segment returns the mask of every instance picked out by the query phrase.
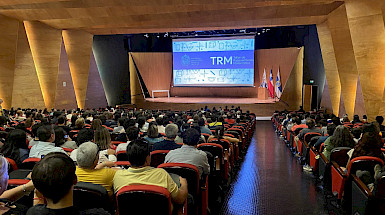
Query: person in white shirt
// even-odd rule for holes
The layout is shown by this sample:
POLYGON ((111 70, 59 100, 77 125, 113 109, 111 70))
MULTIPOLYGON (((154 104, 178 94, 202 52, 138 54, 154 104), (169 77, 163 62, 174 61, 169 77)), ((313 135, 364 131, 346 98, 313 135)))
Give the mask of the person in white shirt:
POLYGON ((32 147, 30 151, 29 157, 41 158, 47 154, 51 152, 58 152, 67 153, 60 147, 56 147, 54 142, 55 138, 55 134, 52 126, 50 125, 41 125, 37 131, 37 135, 39 139, 39 142, 32 147))
POLYGON ((117 159, 115 155, 115 150, 111 149, 111 138, 109 133, 107 129, 103 127, 96 129, 94 138, 95 142, 98 146, 100 151, 99 152, 99 159, 98 163, 102 163, 106 161, 110 161, 115 162, 117 161, 117 159))
POLYGON ((131 126, 126 129, 127 140, 128 139, 127 143, 122 143, 117 146, 116 151, 117 152, 122 151, 126 151, 127 145, 129 145, 130 142, 138 138, 139 136, 139 130, 138 128, 134 126, 131 126))

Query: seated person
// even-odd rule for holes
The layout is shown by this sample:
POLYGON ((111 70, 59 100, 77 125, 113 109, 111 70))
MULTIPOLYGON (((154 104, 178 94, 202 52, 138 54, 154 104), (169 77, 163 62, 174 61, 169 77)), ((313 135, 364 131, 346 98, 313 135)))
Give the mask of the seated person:
POLYGON ((0 151, 5 157, 13 159, 16 163, 18 165, 20 165, 23 161, 29 157, 29 150, 26 141, 26 132, 20 129, 17 129, 10 131, 4 145, 1 147, 0 151))
POLYGON ((37 135, 39 139, 39 142, 32 147, 29 154, 29 157, 41 158, 43 156, 51 152, 58 152, 67 153, 60 147, 56 147, 54 142, 55 138, 55 134, 52 126, 50 125, 42 125, 37 131, 37 135))
POLYGON ((33 191, 35 187, 31 181, 23 185, 21 185, 9 190, 6 190, 8 185, 8 181, 9 177, 8 172, 8 163, 6 159, 2 156, 0 156, 0 208, 1 214, 24 214, 27 212, 28 208, 20 204, 14 202, 26 195, 28 195, 33 191))
POLYGON ((310 118, 309 118, 307 119, 306 120, 306 124, 307 128, 303 128, 300 132, 294 139, 294 140, 296 143, 297 151, 299 151, 298 148, 298 142, 299 140, 303 141, 305 134, 312 132, 313 132, 317 133, 322 134, 322 131, 318 128, 314 126, 316 125, 314 120, 310 118))
POLYGON ((210 166, 208 163, 208 159, 206 153, 202 151, 197 149, 197 146, 201 135, 195 128, 190 128, 185 131, 183 139, 184 143, 182 147, 171 151, 166 155, 165 159, 165 163, 186 163, 194 165, 198 168, 200 178, 203 174, 207 175, 210 171, 210 166))
POLYGON ((330 155, 332 150, 337 147, 348 147, 353 148, 354 146, 354 141, 352 136, 348 128, 342 125, 340 125, 336 127, 336 129, 333 134, 330 138, 326 139, 325 144, 325 148, 323 152, 324 156, 329 160, 330 160, 330 155))
POLYGON ((68 126, 66 126, 66 118, 63 116, 61 116, 57 118, 57 126, 55 127, 60 128, 61 128, 67 133, 65 134, 69 134, 69 133, 71 130, 72 129, 68 126))
MULTIPOLYGON (((94 139, 94 131, 92 129, 86 128, 82 128, 78 133, 78 135, 76 141, 77 145, 79 146, 84 143, 87 142, 92 142, 94 139)), ((77 159, 77 153, 78 149, 76 149, 72 151, 70 156, 76 163, 77 159)))
POLYGON ((56 152, 48 154, 39 162, 34 166, 32 173, 32 181, 36 188, 35 197, 34 206, 28 210, 27 215, 44 215, 67 214, 94 214, 105 215, 110 214, 103 209, 89 209, 84 211, 80 211, 75 207, 73 205, 73 190, 74 186, 77 182, 77 177, 75 173, 76 169, 75 165, 71 158, 65 154, 56 152))
POLYGON ((77 162, 78 166, 76 168, 76 173, 78 182, 88 182, 101 185, 106 189, 110 197, 114 196, 113 195, 113 179, 115 175, 116 169, 108 168, 103 167, 111 167, 115 165, 114 162, 108 161, 98 164, 99 157, 98 154, 98 146, 94 143, 90 142, 86 142, 81 145, 78 150, 77 155, 77 162))
POLYGON ((125 186, 136 184, 154 185, 166 188, 170 193, 172 201, 177 204, 183 204, 187 197, 188 192, 186 179, 180 177, 180 189, 171 177, 164 169, 160 168, 156 168, 150 167, 151 158, 150 155, 150 145, 146 142, 140 139, 136 139, 130 143, 127 147, 127 151, 128 159, 131 164, 131 168, 124 170, 118 170, 115 174, 115 176, 113 180, 113 184, 115 193, 125 186))
POLYGON ((199 127, 200 125, 201 133, 205 133, 211 135, 212 135, 212 133, 209 128, 205 126, 205 120, 203 118, 199 118, 198 121, 199 127))
POLYGON ((132 141, 138 138, 139 136, 139 130, 138 128, 134 126, 131 126, 126 129, 127 143, 122 143, 118 145, 116 149, 116 153, 120 151, 125 151, 127 147, 130 143, 132 141))
POLYGON ((162 141, 158 142, 153 145, 152 151, 159 150, 171 150, 182 147, 179 145, 175 142, 175 138, 177 137, 178 130, 178 126, 175 124, 168 124, 165 129, 166 138, 162 141))
POLYGON ((162 141, 164 139, 163 137, 159 137, 158 128, 156 124, 151 122, 148 129, 147 134, 148 135, 144 137, 145 140, 150 143, 151 146, 151 148, 154 143, 162 141))
POLYGON ((99 149, 99 159, 98 163, 101 163, 105 161, 109 161, 116 162, 117 160, 116 156, 115 155, 115 150, 111 149, 111 139, 109 131, 105 128, 103 127, 99 127, 99 128, 95 130, 95 139, 94 137, 95 142, 99 149))
POLYGON ((224 127, 222 126, 217 126, 215 129, 215 134, 210 136, 211 137, 209 137, 207 142, 209 142, 213 139, 219 139, 217 140, 225 139, 227 140, 231 143, 235 144, 239 142, 239 139, 230 137, 228 136, 224 136, 224 127))
POLYGON ((64 129, 60 127, 56 127, 54 130, 55 134, 55 142, 54 140, 55 146, 60 147, 74 149, 78 148, 76 142, 71 140, 64 129))
POLYGON ((322 144, 323 143, 327 140, 326 139, 330 138, 333 134, 337 126, 334 124, 329 124, 327 127, 327 134, 329 135, 325 136, 321 136, 314 145, 314 146, 317 151, 319 151, 322 144))

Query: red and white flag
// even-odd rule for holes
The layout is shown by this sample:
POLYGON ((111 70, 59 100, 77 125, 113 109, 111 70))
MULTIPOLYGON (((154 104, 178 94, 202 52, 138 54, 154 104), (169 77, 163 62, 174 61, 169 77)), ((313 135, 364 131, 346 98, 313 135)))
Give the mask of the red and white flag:
POLYGON ((269 82, 268 81, 268 86, 269 96, 272 98, 274 98, 274 90, 273 75, 272 70, 271 68, 269 82))

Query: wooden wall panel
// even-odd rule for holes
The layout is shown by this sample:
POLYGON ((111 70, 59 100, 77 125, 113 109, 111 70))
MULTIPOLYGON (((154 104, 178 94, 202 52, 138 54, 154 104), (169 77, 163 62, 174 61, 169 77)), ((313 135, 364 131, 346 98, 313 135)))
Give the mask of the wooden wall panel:
POLYGON ((134 67, 133 57, 132 53, 129 53, 129 62, 130 80, 130 88, 131 100, 131 104, 132 104, 139 105, 137 106, 143 105, 144 101, 143 93, 141 89, 135 66, 134 67))
POLYGON ((284 109, 291 110, 297 110, 302 104, 302 96, 303 74, 303 65, 304 53, 304 49, 302 46, 299 53, 286 84, 285 88, 286 90, 282 92, 281 101, 282 101, 288 104, 288 106, 284 109))
POLYGON ((346 8, 350 30, 357 67, 362 89, 366 109, 368 116, 368 120, 371 121, 379 114, 383 96, 385 84, 385 75, 384 77, 385 66, 384 62, 385 56, 385 31, 383 18, 381 1, 350 0, 346 2, 346 8))
POLYGON ((15 64, 16 53, 17 49, 18 29, 20 24, 18 20, 6 17, 0 15, 0 32, 0 93, 0 97, 4 102, 1 107, 9 109, 11 107, 12 99, 13 84, 15 64))
POLYGON ((326 22, 317 25, 317 30, 324 64, 325 72, 326 77, 328 85, 328 92, 330 96, 331 108, 331 112, 338 116, 339 106, 340 106, 341 84, 339 76, 337 64, 333 44, 331 33, 328 26, 326 22))
POLYGON ((62 34, 67 54, 72 78, 77 102, 79 108, 85 108, 85 103, 87 88, 89 70, 91 51, 92 53, 92 47, 93 35, 82 31, 68 30, 63 30, 62 34))
POLYGON ((55 108, 60 109, 72 109, 77 108, 76 98, 70 70, 67 54, 64 46, 64 42, 62 42, 59 68, 57 86, 56 90, 55 103, 55 108))
POLYGON ((324 109, 326 109, 328 113, 332 113, 333 108, 330 95, 329 86, 327 80, 328 79, 325 79, 325 83, 324 88, 322 95, 320 106, 321 107, 324 109))
POLYGON ((173 87, 171 86, 172 76, 172 53, 132 53, 136 64, 150 94, 152 90, 164 90, 169 89, 172 96, 191 97, 195 96, 202 97, 245 97, 254 98, 258 97, 258 87, 262 79, 264 66, 266 69, 268 79, 270 70, 273 69, 274 82, 276 81, 276 77, 278 70, 278 66, 280 69, 281 81, 284 89, 290 73, 297 58, 300 50, 296 48, 265 49, 263 50, 256 50, 255 59, 255 68, 254 83, 256 87, 173 87))
POLYGON ((61 30, 55 29, 51 27, 36 21, 24 21, 24 23, 33 58, 38 76, 41 89, 46 107, 49 108, 55 107, 54 106, 56 91, 57 79, 58 74, 60 57, 62 39, 61 36, 61 30))
POLYGON ((93 52, 91 52, 90 64, 89 69, 89 74, 88 79, 87 90, 85 102, 85 108, 90 108, 88 109, 95 108, 104 107, 108 106, 106 96, 104 89, 96 63, 95 58, 93 54, 93 52))
MULTIPOLYGON (((344 117, 342 116, 346 114, 346 110, 345 107, 346 107, 344 103, 344 99, 341 91, 340 101, 339 114, 340 115, 336 115, 341 118, 344 117)), ((352 115, 348 115, 350 119, 352 119, 352 115)))
POLYGON ((16 63, 15 67, 13 83, 14 86, 12 94, 12 106, 16 108, 18 107, 25 108, 34 108, 43 109, 45 105, 39 82, 39 81, 32 55, 23 23, 20 23, 19 28, 16 59, 16 63))
POLYGON ((306 111, 310 111, 311 109, 312 93, 312 85, 303 85, 303 109, 306 111))
POLYGON ((365 106, 364 99, 362 91, 361 82, 360 84, 360 80, 358 77, 357 86, 356 98, 355 105, 355 109, 354 114, 359 115, 360 117, 360 119, 363 115, 367 115, 367 112, 365 106))
MULTIPOLYGON (((346 112, 347 112, 350 117, 354 114, 354 109, 356 92, 357 82, 357 71, 356 60, 354 54, 353 47, 349 25, 345 7, 345 5, 342 5, 330 14, 328 20, 328 26, 330 30, 332 40, 335 54, 338 71, 341 84, 341 90, 343 97, 346 112)), ((336 75, 334 73, 330 75, 336 75)))

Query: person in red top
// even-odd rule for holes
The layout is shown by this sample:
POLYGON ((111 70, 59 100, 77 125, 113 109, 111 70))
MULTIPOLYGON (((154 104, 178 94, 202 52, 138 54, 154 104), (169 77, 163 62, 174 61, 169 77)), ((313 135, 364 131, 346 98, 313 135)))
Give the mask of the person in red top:
POLYGON ((296 116, 294 123, 294 124, 291 129, 293 132, 298 128, 307 128, 309 127, 305 124, 301 124, 301 120, 297 117, 296 116))

